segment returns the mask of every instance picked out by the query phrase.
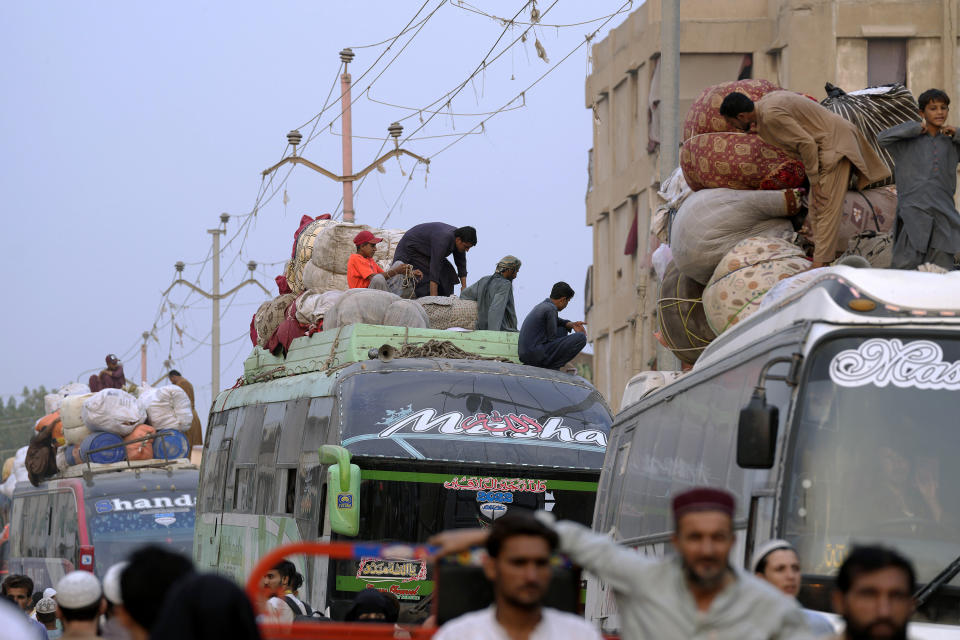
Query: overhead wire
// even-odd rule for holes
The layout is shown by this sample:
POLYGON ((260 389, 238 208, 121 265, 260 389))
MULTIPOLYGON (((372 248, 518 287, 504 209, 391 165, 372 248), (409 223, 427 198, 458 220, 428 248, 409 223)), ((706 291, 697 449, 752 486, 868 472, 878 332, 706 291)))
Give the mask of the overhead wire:
POLYGON ((574 23, 560 24, 550 24, 539 21, 535 22, 509 21, 507 19, 485 12, 481 9, 462 0, 458 0, 452 6, 463 10, 481 15, 490 18, 503 24, 510 22, 515 25, 527 25, 554 28, 565 28, 586 25, 619 15, 630 10, 619 10, 611 14, 574 23))
MULTIPOLYGON (((589 34, 575 47, 555 63, 535 80, 512 98, 493 114, 482 120, 473 127, 456 139, 436 152, 429 156, 431 160, 459 142, 469 134, 479 127, 483 127, 488 121, 500 113, 507 107, 518 99, 524 97, 526 93, 538 84, 564 62, 568 59, 582 47, 593 39, 613 17, 623 12, 619 10, 606 18, 602 24, 589 34)), ((633 0, 627 0, 621 7, 621 9, 632 5, 633 0)))

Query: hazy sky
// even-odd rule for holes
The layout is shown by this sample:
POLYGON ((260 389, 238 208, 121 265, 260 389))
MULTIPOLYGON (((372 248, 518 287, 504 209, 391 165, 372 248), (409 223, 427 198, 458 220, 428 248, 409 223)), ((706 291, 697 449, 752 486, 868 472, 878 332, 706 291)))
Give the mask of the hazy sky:
MULTIPOLYGON (((358 48, 395 37, 421 7, 421 0, 398 2, 231 2, 5 2, 0 7, 0 139, 3 230, 0 263, 9 288, 0 324, 5 354, 0 387, 3 399, 23 388, 85 380, 110 351, 121 355, 128 378, 139 379, 141 332, 154 329, 148 352, 148 378, 158 377, 168 356, 197 389, 197 408, 205 420, 210 404, 210 302, 177 285, 159 316, 161 295, 174 279, 174 261, 188 262, 184 277, 210 290, 210 234, 223 211, 241 217, 253 210, 261 185, 260 172, 283 157, 286 131, 301 126, 305 139, 315 122, 319 133, 302 151, 305 157, 340 174, 341 143, 338 105, 311 122, 323 107, 338 73, 340 48, 354 47, 354 135, 381 138, 354 141, 354 170, 374 160, 390 123, 404 116, 405 137, 420 125, 421 113, 372 102, 423 108, 466 80, 502 34, 490 59, 520 36, 526 25, 505 26, 463 7, 479 6, 492 15, 511 17, 523 6, 523 0, 474 1, 474 5, 428 0, 413 25, 437 9, 430 19, 401 37, 366 76, 359 78, 388 46, 358 48)), ((491 272, 498 258, 509 252, 524 260, 515 290, 521 319, 558 278, 567 280, 578 293, 567 316, 581 318, 584 275, 591 260, 591 232, 584 224, 588 150, 592 143, 591 118, 583 103, 589 48, 584 45, 512 105, 527 105, 491 118, 480 135, 470 135, 431 160, 429 175, 419 165, 408 183, 394 159, 358 188, 357 221, 379 227, 395 204, 386 225, 396 229, 436 220, 478 228, 479 245, 468 254, 469 282, 491 272)), ((425 156, 433 155, 456 138, 486 117, 469 115, 497 110, 563 58, 602 23, 566 27, 540 26, 483 70, 403 147, 425 156), (549 63, 536 56, 535 39, 541 42, 549 63)), ((260 262, 256 277, 275 292, 274 276, 282 272, 301 215, 337 211, 341 185, 300 167, 246 225, 240 217, 229 220, 221 272, 224 291, 244 279, 248 260, 260 262)), ((256 287, 246 287, 222 306, 221 387, 228 387, 240 376, 250 348, 249 319, 266 295, 256 287)), ((536 3, 546 25, 574 23, 617 12, 623 0, 541 2, 536 3)), ((621 13, 601 29, 599 39, 627 16, 621 13)), ((413 162, 405 158, 402 167, 409 177, 413 162)), ((529 21, 530 5, 517 20, 529 21)))

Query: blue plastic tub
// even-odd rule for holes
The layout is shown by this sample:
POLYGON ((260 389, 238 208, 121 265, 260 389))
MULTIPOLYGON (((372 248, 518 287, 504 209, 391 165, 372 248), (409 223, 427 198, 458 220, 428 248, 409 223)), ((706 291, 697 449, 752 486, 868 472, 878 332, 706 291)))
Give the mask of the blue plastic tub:
POLYGON ((71 444, 65 447, 64 454, 65 459, 68 466, 74 466, 82 463, 83 460, 80 449, 76 446, 71 444))
POLYGON ((122 438, 114 434, 106 432, 94 432, 85 438, 80 446, 80 456, 85 460, 94 463, 108 464, 122 461, 126 459, 126 450, 123 444, 122 438), (120 445, 116 447, 93 453, 90 453, 91 450, 107 447, 113 445, 120 445))
POLYGON ((157 431, 157 437, 153 442, 154 458, 167 460, 181 458, 190 458, 190 449, 189 442, 185 434, 179 431, 172 429, 161 429, 157 431))

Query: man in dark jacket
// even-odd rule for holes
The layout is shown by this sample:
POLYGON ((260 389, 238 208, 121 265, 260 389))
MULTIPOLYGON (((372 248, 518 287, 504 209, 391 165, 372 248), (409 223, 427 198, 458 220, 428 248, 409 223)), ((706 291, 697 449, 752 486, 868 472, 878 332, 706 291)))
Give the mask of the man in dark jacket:
POLYGON ((122 389, 126 383, 123 367, 116 355, 110 354, 105 357, 107 368, 103 370, 97 375, 91 375, 89 381, 89 385, 91 392, 97 392, 103 389, 111 388, 122 389))
POLYGON ((476 330, 504 331, 517 332, 517 321, 513 291, 513 281, 517 276, 522 261, 509 254, 500 260, 493 275, 483 277, 462 291, 460 297, 466 300, 473 300, 477 302, 477 315, 476 330))
POLYGON ((552 369, 559 369, 575 357, 586 346, 585 323, 569 321, 559 317, 558 312, 566 307, 574 295, 573 289, 563 281, 554 284, 549 298, 535 306, 525 319, 520 330, 519 341, 519 357, 522 363, 529 365, 552 369), (566 335, 572 330, 574 334, 566 335))
POLYGON ((451 296, 458 278, 462 288, 466 288, 466 252, 478 243, 476 230, 470 226, 457 228, 441 222, 419 224, 406 231, 398 243, 393 260, 402 262, 422 271, 426 277, 416 285, 415 298, 429 296, 451 296), (452 253, 457 270, 446 259, 452 253))

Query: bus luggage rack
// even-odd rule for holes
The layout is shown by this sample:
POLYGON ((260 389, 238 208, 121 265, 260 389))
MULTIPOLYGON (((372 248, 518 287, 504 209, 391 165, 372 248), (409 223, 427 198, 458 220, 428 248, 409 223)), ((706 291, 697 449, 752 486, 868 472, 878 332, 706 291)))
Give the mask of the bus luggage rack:
POLYGON ((122 448, 139 443, 162 438, 168 435, 156 432, 143 437, 92 449, 84 453, 86 459, 79 464, 68 467, 59 473, 58 477, 76 477, 81 475, 85 477, 95 474, 131 469, 156 468, 186 468, 195 467, 188 458, 180 457, 174 458, 168 457, 131 461, 125 455, 122 461, 110 463, 96 463, 89 460, 90 454, 122 448))
MULTIPOLYGON (((432 637, 440 625, 462 614, 488 606, 493 600, 492 590, 484 575, 481 563, 484 553, 474 550, 436 560, 431 557, 437 547, 391 543, 328 543, 302 542, 278 547, 262 558, 253 569, 247 582, 246 591, 259 616, 265 609, 266 594, 262 584, 263 576, 283 559, 293 555, 323 555, 335 560, 360 560, 366 558, 429 560, 434 569, 435 595, 431 604, 431 616, 438 626, 428 628, 400 623, 345 622, 321 620, 285 624, 259 623, 263 640, 296 638, 306 640, 382 640, 398 638, 422 640, 432 637), (452 585, 446 598, 440 589, 444 584, 452 585)), ((554 556, 551 563, 554 574, 544 605, 580 615, 580 570, 564 556, 554 556)))

